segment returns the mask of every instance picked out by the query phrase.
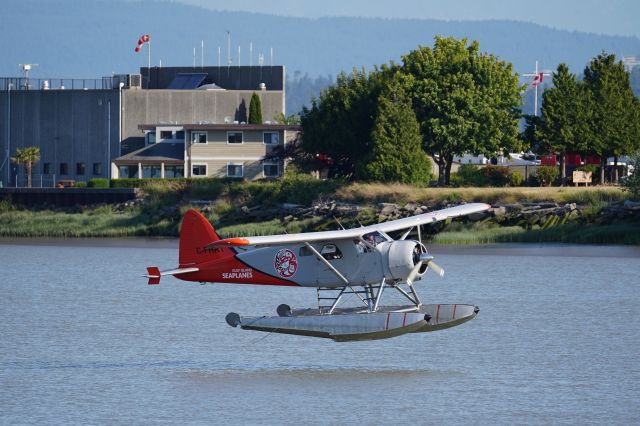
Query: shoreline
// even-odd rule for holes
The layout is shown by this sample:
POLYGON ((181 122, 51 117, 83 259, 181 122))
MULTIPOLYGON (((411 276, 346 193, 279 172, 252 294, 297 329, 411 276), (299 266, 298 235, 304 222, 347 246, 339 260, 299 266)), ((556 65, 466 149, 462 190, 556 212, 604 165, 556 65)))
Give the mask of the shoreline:
MULTIPOLYGON (((608 244, 588 244, 545 242, 541 243, 531 242, 517 242, 474 244, 431 244, 427 242, 425 244, 430 252, 436 255, 475 255, 498 256, 534 256, 614 258, 640 258, 640 246, 608 244)), ((179 239, 170 237, 138 237, 116 238, 29 238, 0 237, 0 247, 7 246, 42 246, 75 247, 124 248, 151 249, 175 249, 177 254, 179 239)))

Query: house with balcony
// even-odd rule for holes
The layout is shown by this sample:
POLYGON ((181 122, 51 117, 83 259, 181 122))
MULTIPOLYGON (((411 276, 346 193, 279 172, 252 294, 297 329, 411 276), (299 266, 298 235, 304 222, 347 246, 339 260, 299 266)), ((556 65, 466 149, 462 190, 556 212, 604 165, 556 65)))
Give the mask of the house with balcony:
POLYGON ((298 126, 265 123, 260 125, 235 123, 221 124, 200 124, 162 125, 145 124, 138 126, 144 134, 145 146, 114 160, 120 178, 222 177, 251 179, 278 178, 284 173, 285 165, 283 161, 270 159, 270 155, 277 147, 281 147, 298 137, 300 130, 298 126))

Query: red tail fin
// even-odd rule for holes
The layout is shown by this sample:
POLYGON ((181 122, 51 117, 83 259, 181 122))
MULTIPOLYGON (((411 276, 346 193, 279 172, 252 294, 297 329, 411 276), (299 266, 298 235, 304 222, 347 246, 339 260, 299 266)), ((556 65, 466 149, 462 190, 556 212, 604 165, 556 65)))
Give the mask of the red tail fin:
POLYGON ((157 267, 149 267, 147 268, 148 276, 148 284, 151 285, 155 285, 160 283, 161 274, 159 268, 157 267))
POLYGON ((180 233, 179 250, 179 263, 180 267, 187 267, 195 264, 228 256, 232 256, 234 252, 228 248, 218 248, 206 249, 205 247, 209 244, 220 239, 209 222, 202 214, 195 210, 190 210, 184 215, 180 233))

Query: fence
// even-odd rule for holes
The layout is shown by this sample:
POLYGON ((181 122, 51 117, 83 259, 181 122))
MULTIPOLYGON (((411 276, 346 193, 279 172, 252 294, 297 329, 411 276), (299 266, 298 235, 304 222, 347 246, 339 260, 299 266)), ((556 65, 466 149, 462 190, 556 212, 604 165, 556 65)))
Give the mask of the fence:
POLYGON ((62 78, 53 78, 41 79, 18 77, 2 77, 0 80, 0 91, 15 90, 62 90, 66 89, 81 90, 105 90, 114 89, 114 77, 105 77, 98 79, 84 79, 62 78))
MULTIPOLYGON (((55 187, 57 182, 57 176, 54 174, 38 174, 34 173, 32 176, 32 188, 48 188, 55 187)), ((28 186, 28 177, 26 173, 20 173, 13 176, 11 180, 8 184, 4 183, 5 187, 10 187, 23 188, 28 186)))

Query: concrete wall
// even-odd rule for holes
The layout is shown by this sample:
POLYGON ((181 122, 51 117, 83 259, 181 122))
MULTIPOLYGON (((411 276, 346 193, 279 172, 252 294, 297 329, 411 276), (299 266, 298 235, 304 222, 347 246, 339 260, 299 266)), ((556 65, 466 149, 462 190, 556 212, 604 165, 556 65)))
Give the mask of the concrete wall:
MULTIPOLYGON (((35 178, 42 174, 45 163, 51 163, 51 174, 49 179, 70 179, 82 181, 95 177, 107 177, 109 169, 109 148, 107 142, 110 128, 111 143, 110 147, 112 159, 119 154, 119 92, 115 90, 19 90, 0 92, 0 145, 2 149, 0 166, 5 159, 9 139, 10 156, 14 156, 17 148, 36 146, 40 148, 41 160, 34 165, 33 173, 35 178), (76 175, 76 163, 85 163, 85 176, 76 175), (102 174, 93 176, 93 163, 102 163, 102 174), (68 164, 68 175, 60 175, 60 163, 68 164), (10 114, 10 139, 8 128, 10 114), (111 116, 109 121, 109 100, 111 116)), ((24 166, 10 165, 10 186, 15 185, 15 173, 24 174, 24 166)), ((0 179, 7 187, 7 162, 0 169, 0 179)))
MULTIPOLYGON (((245 121, 248 116, 250 101, 253 91, 214 91, 192 90, 142 90, 131 89, 123 91, 123 138, 143 136, 143 132, 137 128, 139 124, 190 124, 204 122, 215 124, 225 124, 225 117, 229 117, 233 120, 241 121, 242 110, 244 105, 245 121)), ((285 104, 284 91, 255 91, 261 98, 263 120, 271 121, 275 115, 284 111, 285 104)))

